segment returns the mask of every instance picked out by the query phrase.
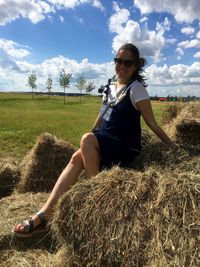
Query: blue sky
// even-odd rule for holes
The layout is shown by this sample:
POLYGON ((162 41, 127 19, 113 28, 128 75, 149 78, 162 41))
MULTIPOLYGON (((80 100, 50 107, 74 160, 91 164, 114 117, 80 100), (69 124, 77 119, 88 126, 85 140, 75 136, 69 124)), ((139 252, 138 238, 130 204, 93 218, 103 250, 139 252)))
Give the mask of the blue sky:
POLYGON ((73 77, 69 91, 75 91, 75 84, 77 77, 83 73, 88 82, 94 82, 97 90, 99 86, 106 83, 108 78, 112 77, 114 73, 113 57, 120 46, 127 42, 132 42, 141 50, 141 56, 146 58, 148 63, 145 68, 145 75, 147 79, 149 95, 154 96, 179 95, 183 96, 192 95, 200 96, 200 0, 190 0, 186 1, 178 0, 124 0, 118 1, 97 0, 0 0, 0 91, 23 91, 28 90, 27 83, 27 78, 33 70, 37 76, 37 91, 46 91, 45 85, 49 74, 53 80, 53 91, 61 90, 58 83, 59 73, 63 68, 68 73, 72 73, 73 77))

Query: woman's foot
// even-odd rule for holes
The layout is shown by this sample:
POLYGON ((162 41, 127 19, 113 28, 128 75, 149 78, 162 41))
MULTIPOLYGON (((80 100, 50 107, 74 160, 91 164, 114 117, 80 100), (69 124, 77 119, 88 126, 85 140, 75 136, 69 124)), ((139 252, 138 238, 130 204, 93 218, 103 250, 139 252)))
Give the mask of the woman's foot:
POLYGON ((24 237, 29 237, 36 233, 46 231, 46 229, 47 221, 43 212, 41 211, 40 211, 37 213, 31 218, 27 220, 23 221, 19 223, 13 227, 12 232, 15 235, 13 236, 24 237))

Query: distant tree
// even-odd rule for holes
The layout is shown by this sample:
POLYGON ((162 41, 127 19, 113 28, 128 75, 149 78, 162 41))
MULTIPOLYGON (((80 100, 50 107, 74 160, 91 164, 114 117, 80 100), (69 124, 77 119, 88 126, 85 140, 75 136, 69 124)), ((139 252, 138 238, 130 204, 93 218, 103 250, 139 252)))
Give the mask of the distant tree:
POLYGON ((37 87, 36 83, 37 77, 34 71, 29 75, 27 82, 27 86, 29 86, 32 90, 32 99, 33 97, 34 89, 38 88, 37 87))
POLYGON ((86 81, 83 73, 77 78, 76 83, 77 81, 76 86, 80 92, 80 101, 81 103, 81 99, 82 91, 85 89, 86 85, 86 81))
POLYGON ((65 92, 67 87, 69 87, 70 81, 72 74, 68 73, 66 73, 64 69, 60 72, 59 82, 61 87, 63 87, 64 91, 64 104, 66 103, 65 100, 65 95, 66 97, 65 92))
POLYGON ((52 83, 53 81, 50 75, 49 74, 47 81, 46 82, 46 86, 48 93, 48 97, 49 99, 50 95, 52 87, 52 83))
POLYGON ((90 94, 95 88, 94 82, 89 82, 86 86, 85 90, 87 91, 85 92, 90 94))

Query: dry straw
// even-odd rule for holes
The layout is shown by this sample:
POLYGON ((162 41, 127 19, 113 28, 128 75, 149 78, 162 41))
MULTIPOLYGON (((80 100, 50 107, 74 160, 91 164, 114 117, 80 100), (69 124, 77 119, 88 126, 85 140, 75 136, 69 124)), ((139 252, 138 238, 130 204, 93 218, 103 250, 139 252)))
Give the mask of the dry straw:
MULTIPOLYGON (((79 258, 79 266, 118 266, 122 267, 131 266, 200 266, 200 224, 199 220, 200 210, 200 182, 199 175, 194 174, 190 177, 187 173, 181 177, 174 173, 159 172, 151 169, 143 173, 130 170, 121 169, 116 167, 109 171, 105 171, 89 181, 82 182, 74 186, 69 193, 65 194, 60 202, 55 214, 52 228, 60 242, 69 245, 74 253, 74 258, 79 258)), ((73 266, 73 259, 70 264, 73 266)))
POLYGON ((61 139, 58 139, 54 136, 48 133, 44 133, 39 137, 34 147, 23 160, 20 166, 21 178, 19 183, 17 187, 17 192, 26 192, 30 191, 34 192, 49 191, 54 187, 55 182, 62 171, 69 161, 75 149, 70 143, 65 141, 61 139))
POLYGON ((55 266, 56 267, 56 265, 54 265, 54 254, 51 253, 46 250, 42 249, 31 249, 29 250, 22 251, 12 250, 5 250, 1 251, 0 256, 0 267, 34 267, 32 266, 39 267, 51 267, 55 266))
POLYGON ((0 198, 3 197, 10 195, 13 191, 15 186, 19 179, 19 173, 18 169, 16 165, 13 161, 9 160, 4 160, 0 162, 0 198))
POLYGON ((185 103, 187 104, 182 104, 181 108, 177 113, 178 115, 170 122, 165 127, 166 132, 170 135, 171 138, 182 145, 187 146, 200 146, 200 101, 195 101, 197 102, 185 103))

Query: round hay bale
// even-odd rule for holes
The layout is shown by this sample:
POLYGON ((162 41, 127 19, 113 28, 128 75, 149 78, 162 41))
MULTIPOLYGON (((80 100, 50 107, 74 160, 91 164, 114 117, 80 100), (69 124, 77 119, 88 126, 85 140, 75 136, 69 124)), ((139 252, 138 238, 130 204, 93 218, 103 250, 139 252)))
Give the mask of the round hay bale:
POLYGON ((10 249, 12 250, 5 250, 1 251, 0 256, 0 266, 3 267, 12 267, 16 266, 21 267, 19 266, 28 267, 33 266, 42 267, 57 266, 52 264, 54 264, 53 258, 54 260, 54 254, 52 254, 46 250, 42 249, 34 249, 23 251, 14 250, 10 249))
POLYGON ((177 117, 177 116, 180 112, 182 109, 184 105, 185 104, 177 103, 172 103, 174 104, 170 104, 165 107, 162 113, 161 119, 163 124, 167 124, 177 117))
POLYGON ((3 235, 7 235, 11 233, 11 230, 14 225, 15 224, 22 220, 27 219, 27 216, 30 216, 39 210, 41 206, 41 204, 45 203, 49 195, 49 193, 36 193, 38 194, 31 193, 27 192, 29 193, 22 194, 14 193, 10 196, 1 199, 0 202, 0 215, 1 213, 0 222, 0 240, 3 235))
POLYGON ((4 160, 4 161, 0 163, 0 198, 10 195, 13 191, 17 182, 19 181, 19 171, 16 165, 12 162, 8 162, 4 160))
POLYGON ((168 178, 164 179, 160 179, 154 195, 155 196, 154 201, 148 204, 148 221, 152 226, 151 230, 152 235, 147 252, 149 259, 148 266, 200 266, 200 189, 200 179, 199 175, 192 175, 192 172, 183 177, 180 169, 180 175, 176 175, 176 179, 168 178))
POLYGON ((177 142, 183 144, 187 144, 195 146, 200 146, 200 120, 199 122, 194 120, 183 120, 178 124, 176 126, 176 138, 177 142))
POLYGON ((147 260, 143 254, 142 250, 144 250, 149 239, 149 230, 146 223, 146 218, 147 214, 143 209, 144 203, 150 199, 154 191, 155 181, 152 176, 145 177, 139 173, 115 167, 109 171, 104 171, 94 178, 75 185, 70 192, 63 197, 55 214, 52 225, 57 237, 60 241, 71 245, 76 254, 80 257, 81 266, 121 266, 120 264, 125 263, 129 266, 137 266, 137 264, 143 264, 147 260))
POLYGON ((42 204, 48 199, 49 193, 41 193, 36 193, 38 194, 30 193, 21 194, 13 193, 11 196, 2 198, 0 201, 0 215, 1 213, 0 222, 0 250, 17 249, 22 249, 22 250, 31 248, 44 249, 51 251, 55 250, 56 243, 52 238, 48 228, 45 233, 39 233, 35 234, 32 238, 23 239, 12 236, 11 230, 15 224, 29 218, 30 216, 34 214, 40 209, 42 204))
POLYGON ((25 157, 20 165, 21 177, 19 184, 17 186, 17 192, 26 192, 30 191, 35 192, 50 191, 53 187, 58 177, 69 161, 75 149, 69 142, 65 142, 64 140, 58 139, 54 136, 48 133, 45 133, 39 136, 35 145, 31 151, 25 157))
POLYGON ((172 139, 176 142, 186 146, 197 145, 199 145, 199 135, 200 115, 200 101, 195 101, 197 102, 193 102, 185 104, 180 112, 176 118, 164 127, 165 130, 172 139), (188 139, 187 137, 188 134, 188 139))
POLYGON ((74 254, 79 256, 79 266, 90 266, 106 267, 116 266, 118 267, 137 266, 199 266, 200 261, 199 254, 199 247, 200 226, 199 222, 200 208, 200 180, 194 181, 188 179, 176 179, 168 178, 153 170, 143 173, 118 168, 114 168, 109 171, 104 171, 89 181, 84 181, 76 185, 61 199, 55 213, 52 228, 60 242, 71 246, 74 254))
POLYGON ((181 169, 183 171, 194 172, 199 173, 200 166, 200 162, 199 158, 200 154, 200 150, 198 146, 195 147, 181 146, 175 149, 172 148, 168 145, 162 142, 157 140, 153 136, 145 143, 143 143, 143 148, 141 152, 137 158, 130 164, 129 163, 129 168, 142 171, 146 170, 150 167, 155 167, 155 168, 164 170, 167 172, 172 171, 177 169, 181 169))

